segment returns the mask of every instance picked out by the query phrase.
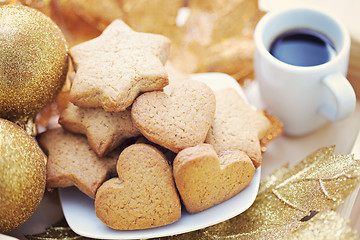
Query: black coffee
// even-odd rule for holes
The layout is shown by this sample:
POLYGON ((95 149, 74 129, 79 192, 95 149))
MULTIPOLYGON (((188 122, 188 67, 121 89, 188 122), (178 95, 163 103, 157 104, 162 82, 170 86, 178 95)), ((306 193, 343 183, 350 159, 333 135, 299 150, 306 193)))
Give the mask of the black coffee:
POLYGON ((321 34, 317 32, 311 30, 303 29, 296 29, 284 33, 277 37, 271 45, 270 49, 270 53, 276 58, 286 63, 297 66, 313 66, 322 64, 327 62, 331 60, 336 54, 335 48, 332 42, 328 38, 321 34))

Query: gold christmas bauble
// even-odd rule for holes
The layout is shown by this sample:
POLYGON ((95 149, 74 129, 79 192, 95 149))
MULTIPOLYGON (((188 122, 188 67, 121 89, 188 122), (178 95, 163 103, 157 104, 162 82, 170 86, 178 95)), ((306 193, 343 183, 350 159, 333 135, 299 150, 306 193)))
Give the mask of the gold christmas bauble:
POLYGON ((59 27, 48 17, 39 11, 22 5, 5 5, 0 7, 0 117, 26 125, 25 124, 29 118, 34 118, 37 113, 54 100, 64 84, 68 68, 68 49, 66 41, 59 27))
POLYGON ((27 134, 22 128, 12 122, 0 118, 0 233, 12 230, 27 220, 33 213, 39 204, 44 194, 46 182, 46 163, 47 159, 34 139, 27 134))

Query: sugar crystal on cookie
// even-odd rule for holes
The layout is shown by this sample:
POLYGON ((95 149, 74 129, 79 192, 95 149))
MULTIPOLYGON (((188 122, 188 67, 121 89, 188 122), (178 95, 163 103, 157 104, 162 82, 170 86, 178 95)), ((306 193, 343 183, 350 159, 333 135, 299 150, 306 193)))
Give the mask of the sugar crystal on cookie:
POLYGON ((163 36, 155 34, 135 32, 121 20, 114 20, 104 31, 99 37, 75 46, 70 49, 70 53, 75 67, 76 75, 70 91, 70 101, 80 107, 101 107, 108 111, 122 111, 130 106, 139 93, 143 92, 163 89, 168 83, 168 76, 164 66, 167 59, 170 46, 170 40, 163 36))

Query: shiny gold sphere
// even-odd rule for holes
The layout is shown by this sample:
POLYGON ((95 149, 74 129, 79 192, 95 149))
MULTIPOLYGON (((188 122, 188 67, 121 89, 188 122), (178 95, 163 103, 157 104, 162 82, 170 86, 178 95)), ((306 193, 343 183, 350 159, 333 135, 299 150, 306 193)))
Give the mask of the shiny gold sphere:
POLYGON ((38 112, 54 100, 56 96, 60 91, 64 83, 68 69, 68 49, 66 41, 60 29, 52 20, 42 13, 37 10, 27 7, 19 5, 6 5, 0 7, 0 117, 15 121, 25 122, 29 117, 34 117, 38 112))
POLYGON ((46 158, 34 139, 27 134, 24 129, 9 121, 0 118, 0 233, 12 230, 27 220, 33 213, 39 204, 44 194, 46 182, 46 158))

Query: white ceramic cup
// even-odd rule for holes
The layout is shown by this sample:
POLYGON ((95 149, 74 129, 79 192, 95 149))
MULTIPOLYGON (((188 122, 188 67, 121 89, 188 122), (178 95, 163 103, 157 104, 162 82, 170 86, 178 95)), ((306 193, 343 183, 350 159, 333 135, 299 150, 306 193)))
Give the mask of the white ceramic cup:
POLYGON ((356 97, 353 88, 345 77, 347 72, 351 39, 345 26, 332 16, 317 9, 309 8, 292 8, 268 13, 257 24, 254 35, 255 47, 254 63, 255 77, 259 84, 260 93, 266 109, 271 113, 277 116, 284 123, 284 130, 286 134, 296 136, 307 134, 329 122, 339 121, 345 119, 353 113, 356 103, 356 97), (274 39, 283 33, 295 29, 309 29, 323 34, 333 43, 337 54, 328 62, 318 65, 305 67, 292 65, 283 62, 272 56, 269 50, 274 39))

